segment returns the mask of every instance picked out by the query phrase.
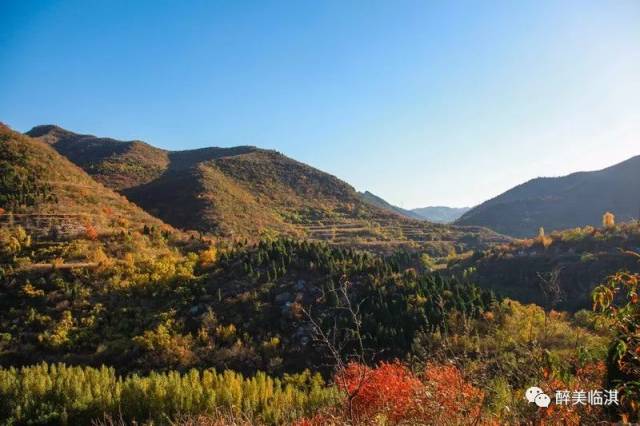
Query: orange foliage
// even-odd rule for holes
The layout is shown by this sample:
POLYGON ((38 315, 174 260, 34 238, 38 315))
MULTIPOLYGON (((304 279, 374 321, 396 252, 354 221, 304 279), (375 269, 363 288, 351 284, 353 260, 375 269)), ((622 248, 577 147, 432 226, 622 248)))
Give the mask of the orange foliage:
POLYGON ((96 240, 98 237, 98 233, 94 226, 90 224, 86 224, 88 225, 85 225, 85 237, 91 240, 96 240))
POLYGON ((343 424, 336 416, 320 413, 311 418, 303 418, 296 421, 291 425, 295 426, 319 426, 343 424))
POLYGON ((364 421, 383 413, 390 421, 397 422, 403 419, 412 412, 417 400, 418 394, 423 384, 404 366, 397 361, 392 363, 380 363, 378 367, 374 369, 355 363, 349 363, 347 367, 336 376, 336 384, 347 393, 350 415, 356 420, 364 421))
POLYGON ((2 216, 6 211, 5 209, 1 208, 0 209, 0 216, 2 216))
MULTIPOLYGON (((545 381, 541 384, 541 388, 547 390, 547 394, 553 399, 556 391, 595 390, 602 389, 605 379, 606 367, 603 361, 597 363, 593 363, 577 369, 575 375, 571 381, 567 382, 545 370, 545 381)), ((587 405, 574 405, 571 403, 567 405, 560 405, 552 404, 547 408, 538 412, 538 418, 541 425, 554 425, 558 424, 567 425, 575 425, 595 423, 603 417, 602 406, 586 404, 587 405)))
MULTIPOLYGON (((440 424, 445 421, 460 424, 470 421, 480 421, 481 410, 484 397, 484 393, 466 381, 458 368, 452 365, 428 365, 423 375, 419 377, 411 372, 406 366, 397 361, 392 363, 381 363, 374 369, 355 363, 350 363, 343 371, 336 375, 335 381, 346 394, 345 413, 352 423, 360 424, 382 419, 392 424, 410 422, 433 424, 440 424)), ((301 426, 314 426, 326 418, 316 416, 298 424, 301 426)))
POLYGON ((604 212, 602 220, 603 228, 611 228, 615 226, 615 215, 610 212, 604 212))
POLYGON ((432 386, 435 396, 434 400, 440 410, 450 418, 473 420, 478 419, 481 413, 481 409, 484 398, 484 392, 466 381, 458 368, 453 365, 439 365, 429 364, 425 371, 425 380, 432 386))

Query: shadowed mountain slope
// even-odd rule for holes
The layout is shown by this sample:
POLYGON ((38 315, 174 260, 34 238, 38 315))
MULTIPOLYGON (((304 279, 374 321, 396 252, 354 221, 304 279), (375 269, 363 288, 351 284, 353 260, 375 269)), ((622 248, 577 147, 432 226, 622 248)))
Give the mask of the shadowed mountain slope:
POLYGON ((392 250, 400 246, 426 247, 437 255, 485 247, 496 242, 505 241, 504 237, 480 227, 450 227, 409 219, 364 201, 351 186, 335 177, 273 151, 247 146, 228 148, 208 148, 172 152, 159 149, 140 141, 120 142, 112 139, 76 134, 54 126, 38 126, 27 133, 50 144, 58 151, 83 168, 97 180, 119 191, 148 212, 177 227, 211 233, 221 236, 253 239, 265 235, 281 234, 367 248, 392 250))
POLYGON ((535 235, 540 227, 544 227, 547 231, 564 229, 589 225, 595 226, 601 224, 603 212, 610 211, 616 215, 616 219, 620 222, 637 218, 640 211, 640 155, 599 171, 573 173, 567 176, 554 178, 537 178, 516 187, 474 208, 462 216, 455 224, 462 225, 486 226, 498 232, 517 237, 526 237, 535 235))
POLYGON ((472 257, 456 259, 449 264, 449 271, 468 278, 482 287, 489 288, 501 295, 527 303, 535 303, 550 309, 558 309, 574 311, 580 309, 589 309, 593 301, 591 296, 593 288, 606 281, 607 277, 621 270, 637 272, 640 267, 636 253, 640 252, 640 223, 632 222, 605 228, 589 226, 550 233, 544 236, 531 239, 516 240, 508 244, 497 245, 486 251, 475 253, 472 257))

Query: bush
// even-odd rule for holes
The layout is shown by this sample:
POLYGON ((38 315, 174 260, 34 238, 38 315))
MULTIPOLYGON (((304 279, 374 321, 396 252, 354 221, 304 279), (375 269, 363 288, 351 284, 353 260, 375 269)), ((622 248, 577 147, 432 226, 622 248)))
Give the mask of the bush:
POLYGON ((382 362, 375 368, 352 362, 336 374, 335 382, 344 393, 342 412, 330 411, 321 412, 314 417, 298 422, 298 426, 310 426, 331 424, 466 424, 480 421, 484 396, 482 391, 466 381, 459 369, 452 365, 429 364, 422 375, 413 374, 403 363, 396 361, 390 363, 382 362))

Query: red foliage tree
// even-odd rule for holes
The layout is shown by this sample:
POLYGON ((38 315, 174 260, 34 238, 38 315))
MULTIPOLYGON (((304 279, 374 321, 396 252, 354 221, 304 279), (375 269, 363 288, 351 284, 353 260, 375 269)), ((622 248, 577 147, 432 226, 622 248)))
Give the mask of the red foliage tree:
POLYGON ((381 421, 387 424, 489 424, 481 421, 481 411, 485 393, 465 380, 459 369, 452 365, 428 365, 423 375, 417 376, 401 363, 396 361, 390 363, 382 362, 374 369, 357 363, 350 363, 335 376, 335 383, 345 394, 344 409, 342 413, 331 410, 319 413, 313 417, 299 420, 295 426, 317 426, 327 424, 370 424, 381 421))
POLYGON ((425 370, 425 380, 432 389, 434 397, 432 401, 435 403, 435 409, 452 418, 463 419, 472 422, 480 418, 482 405, 484 398, 484 393, 465 380, 460 370, 455 365, 439 365, 429 364, 425 370))
POLYGON ((98 233, 94 226, 90 224, 86 224, 88 225, 85 225, 85 237, 91 240, 96 240, 98 237, 98 233))
POLYGON ((400 421, 410 413, 416 402, 422 383, 404 366, 397 361, 392 363, 381 363, 374 369, 355 363, 349 363, 346 368, 336 376, 336 383, 347 394, 350 416, 357 421, 362 421, 383 413, 391 422, 400 421))

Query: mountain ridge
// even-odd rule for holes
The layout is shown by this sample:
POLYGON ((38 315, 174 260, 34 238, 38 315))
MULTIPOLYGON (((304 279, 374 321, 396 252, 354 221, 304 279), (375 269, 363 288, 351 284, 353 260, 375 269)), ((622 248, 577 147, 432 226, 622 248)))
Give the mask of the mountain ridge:
POLYGON ((391 204, 382 198, 378 196, 367 190, 363 192, 359 192, 359 194, 364 201, 376 206, 396 213, 400 215, 408 218, 422 220, 423 218, 417 214, 410 210, 407 210, 391 204))
POLYGON ((471 207, 459 207, 437 206, 426 206, 428 207, 417 208, 410 210, 420 217, 427 220, 438 223, 452 223, 465 213, 471 209, 471 207))
POLYGON ((375 248, 426 245, 437 255, 485 247, 496 242, 505 242, 508 238, 479 227, 450 227, 404 218, 395 213, 364 202, 352 186, 334 176, 285 156, 276 151, 247 146, 228 148, 213 147, 182 151, 166 151, 141 141, 121 141, 89 135, 80 135, 56 126, 39 126, 26 133, 47 143, 83 169, 101 183, 118 191, 146 211, 180 229, 201 231, 224 237, 253 239, 271 233, 328 241, 338 244, 375 248))
POLYGON ((601 224, 602 216, 607 210, 614 213, 618 221, 627 221, 638 218, 640 211, 640 155, 605 168, 593 171, 582 171, 559 177, 541 177, 529 180, 473 208, 456 221, 456 225, 469 225, 486 226, 498 232, 516 237, 529 237, 535 235, 541 226, 547 231, 580 227, 588 225, 595 226, 601 224))
POLYGON ((109 232, 129 227, 156 226, 169 230, 170 227, 157 218, 151 216, 119 194, 92 179, 86 172, 56 151, 48 144, 15 131, 4 125, 0 125, 0 159, 3 163, 3 177, 0 204, 6 214, 0 214, 0 219, 21 225, 35 235, 50 233, 63 234, 72 237, 89 230, 97 232, 109 232), (31 197, 11 197, 19 193, 31 193, 31 197))

